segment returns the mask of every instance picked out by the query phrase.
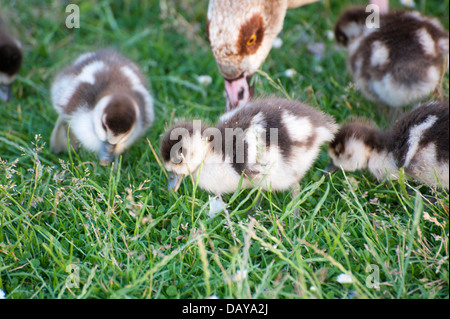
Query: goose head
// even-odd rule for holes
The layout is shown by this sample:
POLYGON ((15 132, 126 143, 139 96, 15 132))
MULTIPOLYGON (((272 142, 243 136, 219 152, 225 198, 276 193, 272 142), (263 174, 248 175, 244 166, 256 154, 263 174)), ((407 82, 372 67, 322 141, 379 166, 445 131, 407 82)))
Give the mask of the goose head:
POLYGON ((252 75, 261 65, 267 56, 277 35, 281 31, 287 8, 287 0, 274 0, 270 1, 260 0, 250 0, 246 1, 234 0, 210 0, 207 17, 207 33, 210 45, 220 72, 224 78, 227 97, 227 110, 247 104, 253 94, 253 86, 251 82, 252 75))
POLYGON ((254 73, 262 64, 271 50, 274 41, 282 28, 287 9, 295 8, 318 1, 318 0, 226 0, 209 0, 206 29, 209 42, 220 72, 224 78, 227 97, 227 111, 246 104, 253 98, 253 86, 251 81, 254 73))

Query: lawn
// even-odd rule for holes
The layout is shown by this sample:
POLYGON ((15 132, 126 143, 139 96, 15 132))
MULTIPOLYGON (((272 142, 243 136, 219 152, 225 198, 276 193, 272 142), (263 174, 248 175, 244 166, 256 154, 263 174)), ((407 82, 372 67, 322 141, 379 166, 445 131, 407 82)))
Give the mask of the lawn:
MULTIPOLYGON (((449 237, 448 214, 449 197, 446 192, 433 190, 406 180, 377 182, 368 172, 328 174, 324 169, 330 160, 324 148, 314 166, 301 182, 301 192, 293 201, 291 194, 241 190, 223 197, 229 207, 213 218, 209 218, 210 196, 186 178, 177 194, 166 192, 167 174, 158 162, 160 137, 170 125, 184 118, 215 122, 225 109, 223 80, 218 71, 205 34, 206 0, 133 0, 73 1, 80 8, 80 28, 66 28, 66 1, 1 1, 0 13, 24 47, 24 63, 13 88, 14 98, 0 107, 0 287, 7 299, 98 298, 351 298, 449 298, 449 237), (49 97, 50 83, 57 72, 81 53, 103 47, 114 48, 137 63, 143 70, 155 101, 156 120, 145 136, 121 157, 118 169, 100 166, 95 156, 84 150, 58 155, 50 153, 49 138, 57 116, 49 97), (197 80, 200 75, 211 75, 212 84, 203 85, 197 80), (260 207, 249 213, 258 196, 262 198, 260 207), (340 283, 343 273, 352 283, 340 283), (297 207, 301 216, 293 214, 297 207)), ((379 111, 377 105, 367 102, 354 87, 345 69, 345 54, 332 37, 333 26, 340 12, 349 5, 366 1, 323 1, 289 11, 281 35, 283 46, 272 50, 259 75, 256 90, 257 95, 289 95, 333 115, 340 124, 354 115, 373 119, 381 129, 388 127, 392 121, 387 112, 379 111)), ((440 20, 449 29, 449 1, 415 0, 417 9, 440 20)), ((449 81, 447 72, 444 82, 444 93, 448 100, 449 81)), ((400 2, 391 0, 392 7, 401 7, 400 2)))

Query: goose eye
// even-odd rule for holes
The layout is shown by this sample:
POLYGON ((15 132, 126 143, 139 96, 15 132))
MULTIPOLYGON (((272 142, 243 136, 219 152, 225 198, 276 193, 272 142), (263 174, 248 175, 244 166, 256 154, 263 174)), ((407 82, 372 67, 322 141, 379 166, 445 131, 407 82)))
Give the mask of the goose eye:
POLYGON ((253 45, 256 41, 257 37, 256 34, 253 34, 247 41, 246 43, 248 47, 249 46, 253 45))
POLYGON ((102 128, 106 131, 107 130, 106 126, 102 121, 102 128))

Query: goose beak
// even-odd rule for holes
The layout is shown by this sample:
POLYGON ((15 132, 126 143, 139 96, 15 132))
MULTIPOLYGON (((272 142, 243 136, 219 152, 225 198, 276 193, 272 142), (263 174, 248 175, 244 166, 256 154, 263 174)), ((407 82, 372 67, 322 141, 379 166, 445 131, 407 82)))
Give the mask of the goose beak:
POLYGON ((180 186, 183 179, 183 177, 179 175, 177 175, 171 172, 169 172, 168 191, 170 191, 177 192, 180 186))
POLYGON ((389 12, 389 0, 370 0, 370 3, 378 6, 380 14, 384 14, 389 12))
POLYGON ((106 166, 107 165, 113 161, 114 145, 111 144, 105 141, 103 141, 101 147, 99 157, 100 163, 102 166, 106 166))
POLYGON ((0 84, 0 100, 7 102, 11 99, 12 95, 11 85, 9 84, 0 84))
POLYGON ((337 171, 338 169, 339 171, 339 167, 335 166, 332 161, 324 168, 325 171, 329 173, 333 173, 337 171))
POLYGON ((252 99, 254 92, 254 84, 250 86, 251 80, 253 75, 244 72, 238 77, 233 79, 229 79, 225 78, 225 88, 227 96, 227 103, 226 110, 227 112, 233 109, 247 104, 252 99))

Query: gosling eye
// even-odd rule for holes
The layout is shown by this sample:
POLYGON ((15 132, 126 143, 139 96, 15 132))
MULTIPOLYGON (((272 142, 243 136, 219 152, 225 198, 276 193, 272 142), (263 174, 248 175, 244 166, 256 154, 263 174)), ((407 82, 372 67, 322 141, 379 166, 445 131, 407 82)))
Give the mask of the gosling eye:
POLYGON ((340 143, 336 145, 333 150, 335 155, 338 157, 344 152, 344 148, 342 144, 340 143))
POLYGON ((331 150, 334 156, 338 157, 339 155, 338 151, 336 147, 332 148, 331 149, 331 150))
POLYGON ((184 160, 185 156, 184 155, 183 148, 180 148, 177 152, 176 156, 174 157, 173 162, 176 164, 181 164, 184 160))
POLYGON ((172 157, 172 162, 175 164, 181 164, 183 161, 183 156, 178 156, 173 158, 172 157))

